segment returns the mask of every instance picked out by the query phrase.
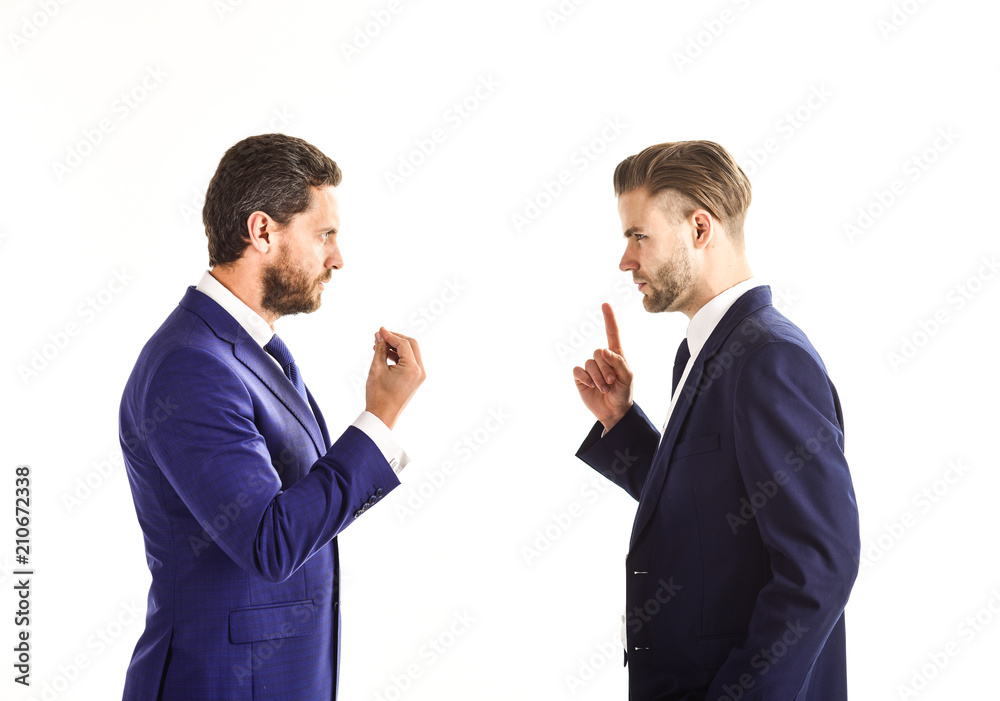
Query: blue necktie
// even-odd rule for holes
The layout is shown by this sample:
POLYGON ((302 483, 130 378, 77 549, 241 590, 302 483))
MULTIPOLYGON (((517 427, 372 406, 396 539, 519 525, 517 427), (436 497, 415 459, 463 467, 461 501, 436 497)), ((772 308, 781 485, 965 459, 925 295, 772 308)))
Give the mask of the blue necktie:
POLYGON ((673 369, 672 392, 671 397, 675 393, 688 361, 690 358, 689 346, 686 338, 682 340, 676 354, 673 369))
POLYGON ((287 377, 295 388, 308 404, 308 400, 305 387, 291 353, 282 340, 275 334, 268 343, 264 345, 264 349, 278 361, 287 377))

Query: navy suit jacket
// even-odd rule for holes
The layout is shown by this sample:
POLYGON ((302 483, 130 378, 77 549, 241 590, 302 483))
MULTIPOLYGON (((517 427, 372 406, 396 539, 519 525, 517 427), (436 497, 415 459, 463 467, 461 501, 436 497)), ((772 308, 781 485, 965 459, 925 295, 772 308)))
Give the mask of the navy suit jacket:
POLYGON ((576 454, 639 501, 626 562, 626 635, 630 701, 718 701, 840 701, 847 698, 844 608, 858 571, 860 548, 858 513, 844 449, 843 420, 838 395, 818 354, 804 334, 771 305, 770 287, 759 286, 743 294, 724 315, 694 362, 662 438, 637 404, 602 438, 602 425, 598 421, 576 454))
POLYGON ((364 432, 351 425, 332 446, 321 412, 307 389, 308 405, 277 365, 234 318, 212 299, 192 287, 143 348, 121 396, 119 427, 124 460, 152 576, 145 625, 128 667, 123 696, 124 701, 175 700, 335 699, 339 658, 338 553, 336 535, 400 482, 380 451, 364 432))

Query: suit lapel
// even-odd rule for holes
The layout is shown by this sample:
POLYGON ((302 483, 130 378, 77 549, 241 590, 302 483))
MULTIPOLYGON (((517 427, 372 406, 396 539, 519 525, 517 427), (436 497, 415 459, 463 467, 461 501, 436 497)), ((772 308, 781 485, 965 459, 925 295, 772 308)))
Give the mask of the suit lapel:
MULTIPOLYGON (((325 429, 320 429, 321 415, 317 409, 314 417, 309 406, 277 365, 266 352, 229 313, 208 296, 190 285, 180 305, 199 315, 209 326, 218 337, 232 344, 235 357, 260 379, 296 418, 307 432, 321 456, 327 451, 328 439, 325 429)), ((315 402, 309 393, 310 404, 315 408, 315 402)))
POLYGON ((327 452, 320 429, 305 400, 294 387, 278 366, 263 349, 240 327, 234 346, 234 355, 266 384, 307 431, 320 455, 327 452))
POLYGON ((770 286, 762 285, 749 290, 735 301, 717 325, 696 358, 671 414, 662 440, 654 456, 652 467, 640 495, 639 505, 633 527, 630 543, 631 550, 658 507, 659 496, 663 488, 669 467, 669 462, 677 437, 697 393, 695 389, 700 384, 706 362, 715 354, 730 335, 750 314, 771 303, 770 286))
POLYGON ((306 385, 306 390, 311 408, 312 408, 315 419, 318 424, 321 431, 325 448, 320 452, 325 453, 331 445, 327 427, 323 416, 318 405, 312 395, 307 386, 306 385))

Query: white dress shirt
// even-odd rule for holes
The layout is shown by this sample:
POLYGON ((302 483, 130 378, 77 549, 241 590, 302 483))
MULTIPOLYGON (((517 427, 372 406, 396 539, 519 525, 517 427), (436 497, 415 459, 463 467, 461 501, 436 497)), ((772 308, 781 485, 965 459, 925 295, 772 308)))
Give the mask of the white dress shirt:
MULTIPOLYGON (((210 271, 206 270, 196 288, 216 302, 233 317, 262 348, 269 342, 275 333, 268 323, 213 276, 210 271)), ((372 439, 396 474, 400 472, 411 459, 397 442, 389 429, 380 418, 367 411, 363 411, 352 424, 372 439)), ((266 355, 280 368, 280 363, 265 351, 266 355)))
MULTIPOLYGON (((722 318, 740 296, 761 283, 752 277, 721 292, 700 308, 689 322, 686 333, 690 356, 671 399, 661 432, 660 442, 666 434, 666 428, 681 390, 684 386, 690 371, 700 352, 722 318)), ((627 652, 626 630, 626 614, 622 614, 621 635, 623 646, 627 652)))

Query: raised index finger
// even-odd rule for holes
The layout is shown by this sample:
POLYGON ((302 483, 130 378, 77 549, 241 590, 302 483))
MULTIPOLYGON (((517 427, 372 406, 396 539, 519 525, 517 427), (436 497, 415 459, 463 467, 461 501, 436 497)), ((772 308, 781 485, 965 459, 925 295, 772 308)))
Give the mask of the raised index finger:
POLYGON ((602 306, 606 330, 608 345, 608 349, 619 355, 624 355, 621 346, 618 327, 611 304, 604 302, 602 306))

